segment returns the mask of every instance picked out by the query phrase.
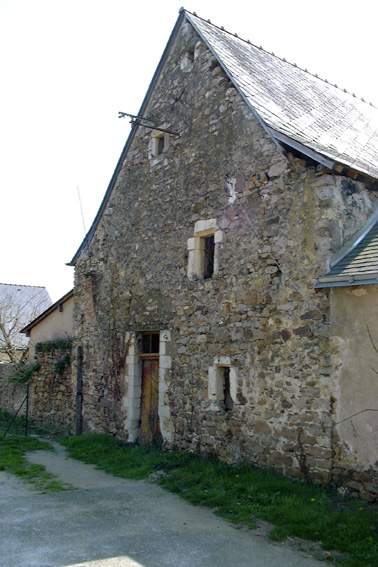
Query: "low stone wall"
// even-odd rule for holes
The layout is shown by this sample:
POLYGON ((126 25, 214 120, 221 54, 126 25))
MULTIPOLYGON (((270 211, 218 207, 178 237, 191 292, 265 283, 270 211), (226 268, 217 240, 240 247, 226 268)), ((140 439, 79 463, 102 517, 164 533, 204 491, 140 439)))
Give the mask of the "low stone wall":
MULTIPOLYGON (((26 395, 26 385, 10 381, 10 378, 14 375, 16 367, 12 364, 5 363, 0 365, 0 410, 9 412, 12 415, 16 413, 23 401, 26 395)), ((24 415, 26 410, 26 405, 22 409, 20 415, 24 415)))
POLYGON ((73 391, 71 378, 70 349, 60 350, 51 343, 51 347, 40 350, 36 355, 37 362, 40 366, 39 370, 34 373, 31 379, 30 398, 30 415, 35 422, 52 428, 56 431, 67 433, 71 433, 73 428, 74 408, 73 391))

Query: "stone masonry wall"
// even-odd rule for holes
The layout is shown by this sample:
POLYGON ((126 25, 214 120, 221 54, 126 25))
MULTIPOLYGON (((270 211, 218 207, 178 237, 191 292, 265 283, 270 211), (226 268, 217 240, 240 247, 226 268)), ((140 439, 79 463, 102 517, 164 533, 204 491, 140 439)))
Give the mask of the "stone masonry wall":
MULTIPOLYGON (((67 433, 74 431, 74 423, 75 401, 73 393, 71 374, 71 365, 67 366, 62 373, 57 372, 55 366, 58 360, 62 360, 62 353, 50 351, 38 353, 36 362, 40 364, 39 370, 33 373, 30 380, 29 397, 29 417, 36 423, 50 427, 57 431, 67 433)), ((26 384, 22 384, 9 380, 15 374, 16 366, 9 364, 1 364, 0 369, 0 409, 8 412, 13 415, 17 412, 26 395, 26 384)), ((21 410, 20 415, 25 415, 26 403, 21 410)))
POLYGON ((158 127, 180 134, 166 136, 163 154, 154 154, 154 131, 139 127, 90 246, 82 254, 76 266, 74 307, 75 346, 83 346, 83 429, 103 431, 131 440, 130 411, 137 412, 138 396, 130 403, 131 390, 136 393, 135 355, 127 357, 132 336, 136 341, 141 331, 169 330, 169 356, 164 355, 165 368, 162 421, 166 446, 176 446, 208 454, 213 453, 230 462, 245 459, 290 475, 329 481, 335 464, 332 445, 334 409, 330 380, 332 373, 327 292, 316 295, 312 289, 314 275, 326 272, 332 254, 364 223, 374 204, 366 187, 289 153, 286 157, 262 128, 189 23, 182 25, 149 101, 145 116, 158 121, 158 127), (214 223, 217 272, 209 279, 187 275, 195 226, 209 226, 214 223), (229 366, 234 407, 228 412, 214 392, 209 395, 209 383, 223 366, 229 366))
POLYGON ((74 421, 75 401, 73 397, 73 392, 71 374, 71 365, 67 365, 62 372, 57 372, 56 365, 57 361, 63 358, 63 354, 53 350, 37 353, 37 361, 40 365, 38 372, 34 373, 31 379, 30 396, 30 415, 34 422, 50 427, 57 431, 68 433, 74 431, 74 421))

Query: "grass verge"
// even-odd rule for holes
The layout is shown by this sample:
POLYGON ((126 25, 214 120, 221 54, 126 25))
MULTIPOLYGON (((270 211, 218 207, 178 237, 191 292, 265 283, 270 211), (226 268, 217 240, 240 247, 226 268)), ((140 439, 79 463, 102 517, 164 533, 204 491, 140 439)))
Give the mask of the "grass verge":
POLYGON ((43 466, 31 463, 24 457, 27 452, 38 450, 46 450, 53 451, 51 445, 34 437, 25 437, 25 422, 24 418, 18 418, 4 439, 2 438, 11 419, 10 415, 4 412, 0 412, 0 470, 16 476, 22 481, 33 485, 34 488, 43 493, 66 490, 67 488, 56 480, 54 476, 47 472, 43 466))
POLYGON ((173 451, 165 452, 154 449, 124 445, 115 439, 104 435, 84 435, 77 437, 58 438, 67 448, 72 457, 94 465, 116 476, 133 479, 144 479, 156 473, 153 478, 163 487, 183 497, 192 504, 210 507, 217 514, 236 524, 243 524, 251 528, 255 528, 257 519, 268 521, 274 525, 269 537, 276 541, 283 541, 290 535, 309 541, 319 542, 324 551, 323 557, 327 562, 352 567, 378 567, 377 509, 360 501, 341 500, 335 493, 320 487, 280 477, 267 470, 258 469, 247 464, 232 466, 210 459, 202 459, 190 453, 173 451))

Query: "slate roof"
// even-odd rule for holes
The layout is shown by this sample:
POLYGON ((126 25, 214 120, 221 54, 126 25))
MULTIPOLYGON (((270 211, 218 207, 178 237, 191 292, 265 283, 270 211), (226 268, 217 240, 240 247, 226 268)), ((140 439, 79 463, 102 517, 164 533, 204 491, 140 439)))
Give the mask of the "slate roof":
POLYGON ((327 82, 272 54, 191 14, 186 12, 187 17, 209 47, 253 111, 258 114, 275 138, 291 145, 289 141, 294 141, 326 157, 331 161, 337 162, 378 179, 378 109, 327 82))
MULTIPOLYGON (((281 143, 298 150, 330 168, 339 164, 378 179, 378 109, 347 93, 288 62, 204 20, 182 8, 144 99, 138 115, 143 116, 156 83, 163 68, 178 31, 185 18, 190 22, 212 52, 261 125, 281 149, 281 143)), ((105 209, 109 198, 138 127, 137 121, 133 127, 122 152, 98 212, 86 236, 69 265, 75 265, 79 257, 89 244, 105 209)))
POLYGON ((316 277, 315 288, 347 286, 366 284, 378 284, 378 211, 376 211, 357 235, 352 242, 343 247, 338 256, 331 265, 331 269, 323 276, 316 277))

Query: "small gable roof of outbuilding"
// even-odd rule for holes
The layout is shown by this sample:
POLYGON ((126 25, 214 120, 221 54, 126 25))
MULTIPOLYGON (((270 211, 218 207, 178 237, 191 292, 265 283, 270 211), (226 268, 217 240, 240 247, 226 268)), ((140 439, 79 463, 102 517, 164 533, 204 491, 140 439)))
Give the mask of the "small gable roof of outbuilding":
MULTIPOLYGON (((343 167, 378 179, 378 109, 322 79, 242 39, 182 8, 176 23, 137 116, 143 116, 152 92, 167 58, 177 33, 184 19, 190 22, 215 57, 258 121, 280 149, 284 146, 292 147, 329 168, 336 166, 343 167)), ((104 210, 138 126, 136 121, 129 136, 96 217, 86 237, 69 265, 75 265, 81 253, 89 244, 104 210)))
POLYGON ((378 211, 377 209, 364 226, 357 234, 352 241, 346 244, 339 253, 337 257, 331 264, 330 270, 323 276, 318 276, 313 287, 317 288, 353 286, 365 284, 378 284, 378 211))

